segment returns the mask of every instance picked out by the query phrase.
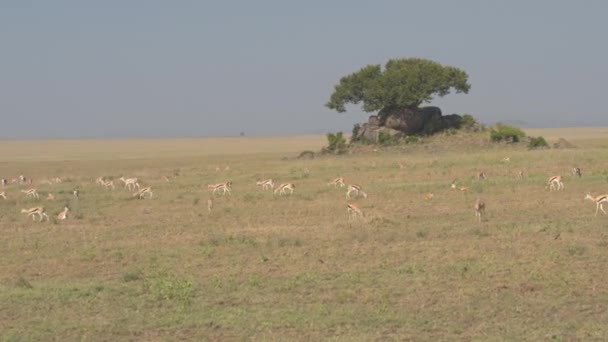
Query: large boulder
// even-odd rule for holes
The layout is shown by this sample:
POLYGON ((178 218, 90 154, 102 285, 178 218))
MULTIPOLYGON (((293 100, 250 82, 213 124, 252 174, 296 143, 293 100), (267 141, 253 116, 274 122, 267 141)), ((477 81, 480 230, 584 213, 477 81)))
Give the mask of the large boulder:
POLYGON ((381 121, 378 116, 374 115, 373 115, 369 117, 368 121, 368 125, 371 126, 375 127, 379 127, 382 125, 381 121))
POLYGON ((407 135, 411 135, 416 134, 420 132, 424 126, 424 121, 422 117, 416 112, 408 109, 389 114, 385 116, 384 123, 384 127, 400 131, 407 135))
POLYGON ((443 127, 445 129, 456 128, 460 128, 461 122, 462 122, 462 118, 460 115, 456 114, 449 114, 451 115, 446 115, 442 117, 443 127))

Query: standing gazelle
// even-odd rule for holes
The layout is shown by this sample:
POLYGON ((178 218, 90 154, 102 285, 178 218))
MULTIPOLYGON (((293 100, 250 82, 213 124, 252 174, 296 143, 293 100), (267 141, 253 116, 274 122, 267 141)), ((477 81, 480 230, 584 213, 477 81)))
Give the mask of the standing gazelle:
POLYGON ((474 206, 475 212, 475 214, 477 221, 481 223, 482 219, 482 215, 486 214, 485 213, 485 206, 486 208, 485 202, 478 198, 474 206))
POLYGON ((124 177, 120 177, 119 180, 122 180, 120 181, 124 182, 125 186, 128 190, 133 190, 135 188, 140 189, 140 186, 138 182, 138 178, 131 178, 125 179, 124 177))
POLYGON ((26 213, 28 217, 31 216, 33 220, 35 220, 35 216, 33 215, 39 215, 39 222, 42 222, 44 216, 49 222, 49 218, 45 211, 45 207, 32 207, 34 208, 26 209, 22 209, 21 211, 22 213, 26 213))
POLYGON ((590 194, 592 193, 587 193, 585 199, 588 199, 595 202, 596 204, 596 211, 595 215, 597 216, 599 210, 601 210, 604 214, 608 214, 604 211, 603 206, 603 204, 608 203, 608 195, 602 195, 595 197, 590 194))

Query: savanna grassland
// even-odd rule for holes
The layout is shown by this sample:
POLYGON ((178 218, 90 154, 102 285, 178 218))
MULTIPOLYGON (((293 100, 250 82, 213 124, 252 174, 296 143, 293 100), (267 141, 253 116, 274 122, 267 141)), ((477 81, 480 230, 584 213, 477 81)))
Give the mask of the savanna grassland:
POLYGON ((420 145, 304 160, 294 158, 301 150, 318 150, 325 142, 325 137, 237 138, 140 140, 0 141, 0 178, 31 177, 42 199, 27 199, 18 191, 30 186, 13 184, 6 187, 7 200, 0 199, 0 341, 56 340, 223 340, 335 340, 350 341, 389 340, 528 340, 587 341, 608 339, 608 216, 595 216, 595 204, 584 200, 586 192, 608 193, 608 134, 598 132, 570 137, 565 129, 555 134, 570 140, 578 148, 529 151, 523 146, 466 144, 468 137, 451 137, 453 145, 444 136, 420 145), (340 176, 363 187, 370 197, 351 200, 362 208, 365 218, 348 220, 345 189, 326 185, 332 179, 340 176), (118 177, 138 177, 142 186, 152 186, 154 198, 137 200, 118 182, 118 177), (254 185, 263 177, 296 184, 293 196, 277 196, 254 185), (44 204, 52 221, 37 223, 19 210, 44 204), (206 184, 232 180, 232 196, 211 195, 206 184), (552 193, 544 187, 551 175, 563 175, 566 190, 552 193), (482 223, 476 223, 473 206, 478 197, 488 204, 482 223), (117 188, 109 192, 93 182, 99 175, 115 180, 117 188), (67 203, 72 215, 62 222, 55 216, 67 203), (570 170, 575 166, 582 168, 583 178, 572 178, 570 170), (58 176, 65 182, 51 185, 40 182, 58 176), (462 191, 449 188, 453 180, 469 189, 462 191), (488 180, 478 181, 475 175, 484 170, 488 180), (207 212, 207 199, 214 198, 213 211, 207 212), (50 191, 57 197, 53 202, 43 199, 50 191), (73 188, 81 190, 79 199, 71 197, 73 188), (518 170, 524 170, 525 179, 517 179, 518 170))

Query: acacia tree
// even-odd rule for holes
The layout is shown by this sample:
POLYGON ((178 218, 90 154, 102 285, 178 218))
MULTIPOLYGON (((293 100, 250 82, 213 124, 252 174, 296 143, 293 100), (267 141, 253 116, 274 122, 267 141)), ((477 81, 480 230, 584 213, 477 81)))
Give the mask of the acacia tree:
POLYGON ((345 105, 349 103, 354 104, 362 103, 362 109, 366 112, 373 112, 378 111, 385 114, 395 111, 404 110, 415 110, 424 102, 430 102, 435 95, 442 97, 448 94, 452 88, 458 93, 468 93, 470 86, 466 72, 454 67, 442 65, 430 60, 418 58, 409 58, 407 59, 392 59, 387 62, 383 71, 380 65, 368 65, 356 72, 341 78, 329 100, 326 104, 328 108, 341 112, 346 112, 345 105))

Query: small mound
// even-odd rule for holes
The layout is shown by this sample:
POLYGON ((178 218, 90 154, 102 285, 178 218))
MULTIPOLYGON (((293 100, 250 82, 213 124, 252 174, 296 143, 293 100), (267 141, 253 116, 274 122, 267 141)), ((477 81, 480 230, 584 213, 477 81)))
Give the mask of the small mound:
POLYGON ((557 149, 569 149, 576 148, 576 146, 565 139, 563 138, 559 138, 557 142, 553 144, 553 147, 557 149))

